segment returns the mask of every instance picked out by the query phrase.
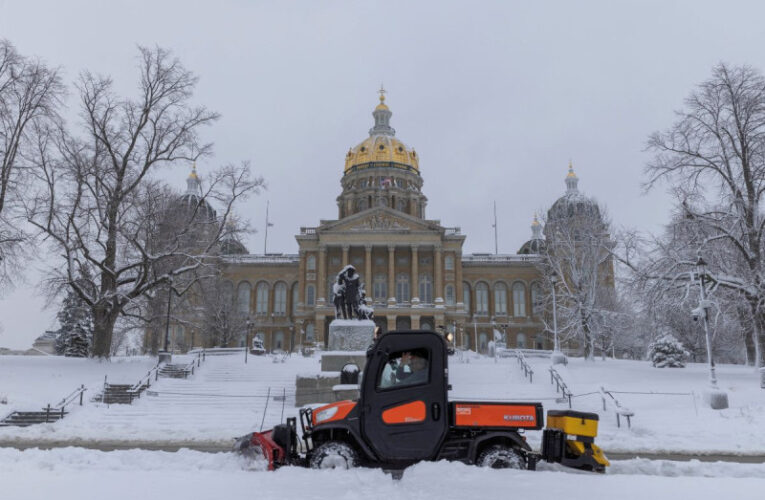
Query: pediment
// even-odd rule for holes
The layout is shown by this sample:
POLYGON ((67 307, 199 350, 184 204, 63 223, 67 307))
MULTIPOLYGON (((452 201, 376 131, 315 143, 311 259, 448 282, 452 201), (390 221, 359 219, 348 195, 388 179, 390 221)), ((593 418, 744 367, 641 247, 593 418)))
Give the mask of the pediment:
POLYGON ((322 232, 378 232, 425 231, 442 231, 441 226, 435 221, 425 221, 386 207, 378 207, 363 211, 343 219, 324 224, 317 229, 322 232))

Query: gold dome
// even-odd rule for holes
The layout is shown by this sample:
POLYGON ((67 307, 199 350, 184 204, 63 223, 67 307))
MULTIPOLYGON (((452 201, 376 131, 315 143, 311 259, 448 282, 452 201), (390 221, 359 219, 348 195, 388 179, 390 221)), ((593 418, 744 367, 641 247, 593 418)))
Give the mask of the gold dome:
POLYGON ((357 145, 349 149, 346 155, 344 172, 372 167, 394 167, 419 173, 418 157, 414 149, 409 147, 395 137, 395 130, 389 126, 389 120, 392 114, 385 102, 384 89, 380 88, 380 102, 374 110, 375 126, 369 131, 370 136, 357 145))

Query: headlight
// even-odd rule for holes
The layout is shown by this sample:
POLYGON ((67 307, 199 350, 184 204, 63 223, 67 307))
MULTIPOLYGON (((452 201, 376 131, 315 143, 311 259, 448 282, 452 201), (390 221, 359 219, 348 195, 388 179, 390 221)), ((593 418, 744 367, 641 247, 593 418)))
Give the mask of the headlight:
POLYGON ((317 424, 323 421, 327 420, 331 418, 336 414, 338 410, 338 406, 334 406, 320 411, 315 414, 315 421, 317 424))
POLYGON ((452 333, 448 333, 446 337, 446 339, 448 342, 452 342, 453 340, 453 335, 452 333))

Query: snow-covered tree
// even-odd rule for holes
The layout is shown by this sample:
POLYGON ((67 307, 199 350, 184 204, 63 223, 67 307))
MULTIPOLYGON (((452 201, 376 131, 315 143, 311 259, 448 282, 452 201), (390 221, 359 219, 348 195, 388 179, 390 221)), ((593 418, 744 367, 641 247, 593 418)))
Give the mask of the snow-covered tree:
POLYGON ((65 297, 60 310, 57 316, 61 326, 57 338, 56 347, 60 354, 70 357, 87 357, 92 343, 92 337, 93 327, 90 307, 75 292, 70 290, 65 297))
POLYGON ((548 283, 543 290, 553 290, 551 278, 555 278, 558 335, 561 342, 571 339, 577 341, 586 359, 592 359, 595 354, 597 339, 609 337, 609 324, 618 317, 615 313, 615 303, 614 273, 611 253, 612 243, 604 209, 593 200, 582 195, 577 188, 578 181, 571 167, 567 179, 567 194, 555 202, 548 212, 544 229, 545 243, 539 266, 548 283))
POLYGON ((684 367, 687 358, 689 354, 678 340, 671 335, 666 335, 649 344, 648 357, 652 362, 653 366, 661 368, 666 367, 684 367))
POLYGON ((736 292, 745 301, 752 319, 751 325, 752 345, 757 366, 762 363, 765 349, 765 223, 762 204, 765 193, 765 79, 759 71, 747 66, 736 67, 720 64, 713 69, 712 77, 697 87, 685 101, 685 107, 677 113, 678 119, 667 131, 654 133, 649 140, 648 148, 656 154, 647 167, 649 189, 666 180, 683 210, 683 217, 695 223, 699 238, 694 242, 695 252, 677 252, 667 248, 667 257, 661 266, 642 271, 648 278, 676 283, 698 281, 694 272, 695 256, 702 252, 709 265, 711 289, 723 288, 736 292))

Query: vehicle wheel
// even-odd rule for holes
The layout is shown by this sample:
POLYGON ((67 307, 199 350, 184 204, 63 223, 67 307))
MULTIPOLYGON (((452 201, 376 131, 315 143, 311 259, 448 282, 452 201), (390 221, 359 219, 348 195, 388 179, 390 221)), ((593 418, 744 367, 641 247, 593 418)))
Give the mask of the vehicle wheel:
POLYGON ((316 469, 349 469, 358 466, 358 455, 355 449, 345 442, 337 441, 330 441, 322 444, 315 449, 310 460, 310 467, 316 469))
POLYGON ((526 469, 525 460, 517 450, 511 447, 504 445, 492 445, 480 453, 476 461, 476 465, 483 467, 487 467, 495 469, 526 469))

